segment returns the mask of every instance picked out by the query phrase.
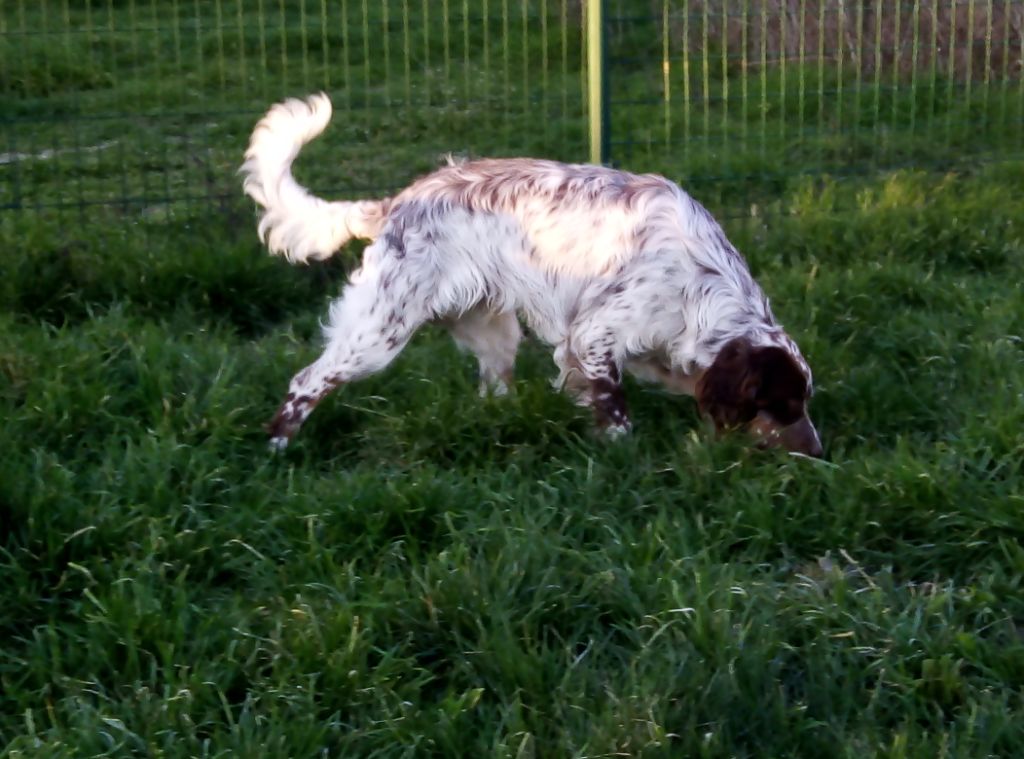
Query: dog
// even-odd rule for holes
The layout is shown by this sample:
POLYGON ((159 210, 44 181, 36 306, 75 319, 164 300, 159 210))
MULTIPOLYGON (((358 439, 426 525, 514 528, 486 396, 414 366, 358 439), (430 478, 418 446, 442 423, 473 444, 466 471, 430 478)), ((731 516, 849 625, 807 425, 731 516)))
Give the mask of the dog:
POLYGON ((297 263, 326 259, 353 237, 372 241, 339 298, 331 303, 322 356, 294 376, 284 400, 269 426, 271 448, 283 450, 318 403, 332 390, 385 369, 424 323, 444 324, 458 345, 478 359, 481 392, 504 393, 511 389, 514 361, 521 336, 520 317, 538 338, 553 347, 559 374, 555 384, 592 409, 597 427, 613 437, 631 431, 622 381, 623 371, 693 397, 718 430, 746 430, 758 445, 818 457, 823 453, 819 436, 807 413, 813 377, 795 342, 782 330, 743 259, 711 215, 677 185, 656 174, 636 175, 600 166, 527 159, 452 161, 388 199, 330 202, 313 196, 292 177, 291 166, 302 146, 324 131, 333 113, 328 97, 322 93, 274 105, 255 128, 242 165, 243 189, 263 210, 257 231, 271 252, 297 263))

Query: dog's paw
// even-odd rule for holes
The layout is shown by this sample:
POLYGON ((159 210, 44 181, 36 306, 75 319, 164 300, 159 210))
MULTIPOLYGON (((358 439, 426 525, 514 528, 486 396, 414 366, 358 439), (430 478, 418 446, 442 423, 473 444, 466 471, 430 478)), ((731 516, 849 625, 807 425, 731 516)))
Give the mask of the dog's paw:
POLYGON ((603 428, 602 431, 605 437, 610 440, 617 440, 628 436, 632 430, 632 425, 627 419, 624 423, 611 424, 603 428))
POLYGON ((496 398, 505 397, 511 394, 512 388, 502 380, 498 380, 493 382, 481 382, 478 389, 478 396, 483 399, 490 398, 496 398))
POLYGON ((289 439, 284 436, 274 436, 270 438, 268 445, 270 451, 274 454, 282 452, 286 449, 289 443, 289 439))

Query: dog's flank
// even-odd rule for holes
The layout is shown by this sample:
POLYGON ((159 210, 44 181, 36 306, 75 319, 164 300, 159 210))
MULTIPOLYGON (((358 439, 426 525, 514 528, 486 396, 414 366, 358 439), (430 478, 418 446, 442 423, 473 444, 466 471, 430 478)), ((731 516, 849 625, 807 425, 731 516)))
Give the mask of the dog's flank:
POLYGON ((602 167, 528 159, 497 159, 452 163, 417 181, 391 199, 333 203, 314 197, 295 182, 289 169, 301 146, 325 129, 331 110, 325 95, 289 101, 272 108, 254 131, 243 168, 245 191, 265 209, 258 228, 271 251, 296 262, 328 257, 353 236, 372 240, 344 292, 331 306, 323 355, 292 380, 289 395, 271 426, 276 447, 284 447, 316 404, 332 388, 384 369, 423 323, 445 324, 460 346, 477 355, 483 391, 504 392, 510 385, 522 318, 541 339, 553 346, 560 385, 593 409, 598 426, 614 434, 631 429, 621 382, 622 370, 664 382, 671 389, 693 394, 720 428, 746 427, 764 443, 818 455, 821 447, 805 414, 812 376, 795 343, 781 330, 744 260, 709 213, 671 181, 655 175, 635 175, 602 167))

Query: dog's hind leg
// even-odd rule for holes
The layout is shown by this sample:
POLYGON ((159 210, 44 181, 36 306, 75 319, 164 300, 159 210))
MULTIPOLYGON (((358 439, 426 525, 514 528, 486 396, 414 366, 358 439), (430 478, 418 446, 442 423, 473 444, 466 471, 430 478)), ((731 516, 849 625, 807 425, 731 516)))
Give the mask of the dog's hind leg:
POLYGON ((293 377, 283 402, 267 427, 270 438, 270 447, 275 450, 281 450, 285 448, 314 408, 326 395, 343 381, 331 362, 323 356, 318 361, 308 366, 293 377))
POLYGON ((320 357, 293 377, 284 401, 268 426, 271 447, 277 450, 284 449, 319 402, 335 388, 381 371, 399 354, 413 334, 428 318, 428 309, 415 297, 417 290, 426 283, 413 284, 395 269, 372 272, 363 271, 331 306, 329 324, 324 328, 327 343, 320 357))
POLYGON ((515 357, 521 337, 520 325, 514 312, 495 313, 481 305, 454 319, 445 322, 457 346, 473 353, 478 360, 480 381, 479 390, 482 397, 489 393, 497 396, 507 394, 512 386, 515 357))

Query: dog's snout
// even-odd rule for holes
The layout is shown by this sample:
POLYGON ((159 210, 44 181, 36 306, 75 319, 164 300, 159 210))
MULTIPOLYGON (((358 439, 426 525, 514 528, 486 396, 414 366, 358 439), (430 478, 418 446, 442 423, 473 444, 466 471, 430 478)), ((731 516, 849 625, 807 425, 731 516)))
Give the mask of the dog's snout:
POLYGON ((780 447, 788 451, 816 458, 821 458, 823 454, 823 447, 817 431, 810 419, 805 415, 792 424, 785 426, 781 426, 764 414, 759 414, 751 425, 750 429, 757 438, 759 447, 780 447))
POLYGON ((823 454, 823 447, 817 431, 809 417, 805 416, 795 423, 783 429, 780 436, 782 445, 789 451, 798 453, 817 458, 821 458, 823 454))
POLYGON ((807 449, 803 452, 810 457, 819 458, 823 458, 823 447, 821 442, 815 431, 814 439, 808 444, 807 449))

